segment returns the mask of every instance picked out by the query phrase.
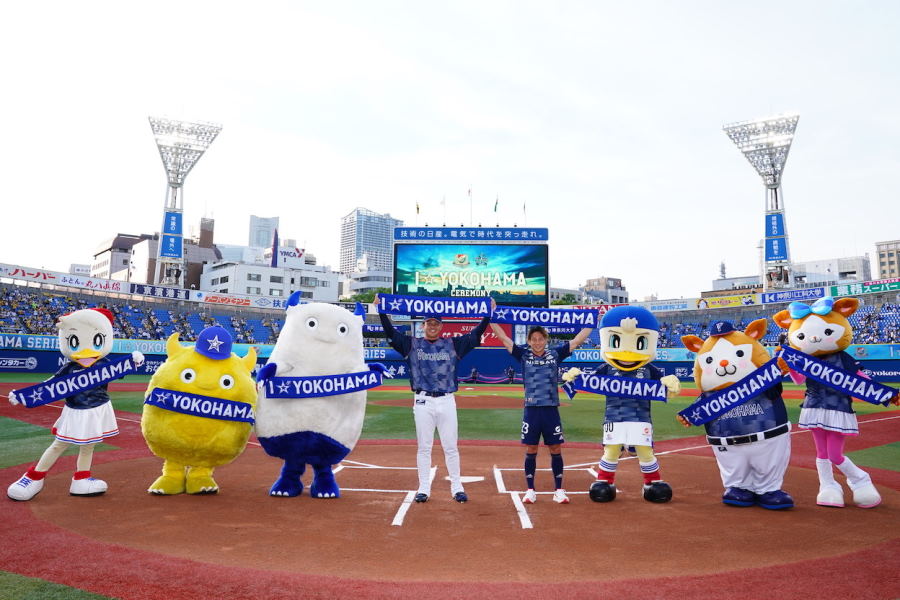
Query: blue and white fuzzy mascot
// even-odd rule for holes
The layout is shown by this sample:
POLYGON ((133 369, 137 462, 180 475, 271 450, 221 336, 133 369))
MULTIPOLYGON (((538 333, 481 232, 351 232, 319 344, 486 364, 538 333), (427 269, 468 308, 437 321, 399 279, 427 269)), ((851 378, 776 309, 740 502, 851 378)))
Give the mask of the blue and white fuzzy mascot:
POLYGON ((261 382, 256 411, 256 432, 263 449, 270 455, 285 460, 280 476, 271 487, 270 496, 299 496, 304 488, 301 479, 308 462, 315 470, 309 494, 316 498, 336 498, 341 495, 331 467, 344 459, 354 447, 360 437, 365 413, 366 390, 319 397, 268 397, 266 382, 274 378, 319 377, 370 371, 364 360, 362 332, 363 317, 338 306, 321 303, 299 304, 300 296, 298 291, 289 298, 284 328, 279 335, 268 363, 261 369, 259 378, 261 382))

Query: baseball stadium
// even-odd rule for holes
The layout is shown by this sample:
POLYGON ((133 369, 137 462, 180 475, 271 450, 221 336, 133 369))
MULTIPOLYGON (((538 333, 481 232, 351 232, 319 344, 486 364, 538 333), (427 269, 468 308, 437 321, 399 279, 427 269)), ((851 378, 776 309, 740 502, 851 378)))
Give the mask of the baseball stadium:
MULTIPOLYGON (((340 498, 271 498, 268 490, 280 467, 252 435, 238 459, 217 471, 218 494, 161 496, 146 493, 161 466, 143 438, 141 424, 150 376, 167 361, 164 339, 175 333, 188 345, 211 325, 227 330, 240 357, 253 345, 264 365, 285 328, 285 310, 198 304, 188 301, 54 284, 25 285, 27 279, 54 281, 64 274, 4 264, 2 294, 2 395, 47 379, 64 362, 53 324, 58 316, 91 307, 104 307, 115 317, 115 356, 140 351, 146 358, 140 371, 108 384, 120 434, 97 445, 92 474, 111 483, 106 493, 89 499, 65 493, 77 456, 69 449, 46 478, 45 490, 31 501, 4 503, 2 598, 281 597, 291 589, 301 597, 434 598, 564 593, 578 597, 658 597, 701 598, 713 584, 720 595, 767 588, 767 597, 799 598, 825 579, 830 597, 881 598, 900 594, 896 575, 885 571, 885 560, 900 550, 896 527, 900 501, 898 408, 854 401, 860 435, 848 439, 846 455, 870 474, 883 500, 875 509, 831 508, 817 506, 816 448, 810 430, 792 427, 790 463, 783 484, 796 503, 789 511, 729 506, 720 501, 722 486, 711 446, 701 428, 683 426, 675 417, 695 401, 699 390, 692 379, 694 355, 679 342, 682 335, 709 336, 712 323, 727 320, 740 330, 759 318, 772 324, 761 341, 773 352, 779 341, 773 318, 787 302, 743 304, 729 308, 655 311, 661 333, 654 365, 682 380, 679 394, 653 406, 653 448, 674 495, 665 505, 644 502, 637 456, 623 451, 615 502, 601 505, 588 496, 602 452, 604 395, 585 393, 562 399, 559 409, 565 432, 563 476, 570 503, 553 503, 553 477, 545 449, 537 455, 536 501, 525 505, 521 442, 523 394, 521 367, 487 330, 481 345, 458 362, 456 399, 462 477, 469 502, 453 502, 439 447, 433 455, 431 499, 416 503, 416 429, 410 414, 411 394, 404 358, 387 344, 374 307, 366 314, 365 355, 394 376, 368 392, 359 444, 334 470, 340 486, 340 498)), ((857 340, 848 350, 876 380, 900 388, 896 335, 900 311, 885 283, 871 282, 857 292, 863 307, 848 318, 857 340)), ((28 408, 4 403, 0 409, 2 472, 13 483, 47 444, 61 409, 58 402, 28 408)), ((575 366, 590 372, 601 360, 602 343, 596 328, 559 370, 575 366)), ((783 395, 790 423, 797 423, 806 387, 785 380, 783 395)), ((458 336, 473 328, 473 321, 446 319, 447 335, 458 336)), ((571 328, 551 328, 551 345, 572 339, 571 328)), ((419 321, 397 318, 398 328, 415 329, 419 321)), ((611 307, 594 307, 599 315, 611 307)))
POLYGON ((437 2, 77 3, 52 1, 4 6, 4 127, 4 231, 0 241, 0 547, 0 600, 364 599, 888 600, 900 598, 900 265, 897 116, 900 4, 876 0, 860 3, 782 2, 437 2), (781 185, 791 155, 789 202, 781 185))

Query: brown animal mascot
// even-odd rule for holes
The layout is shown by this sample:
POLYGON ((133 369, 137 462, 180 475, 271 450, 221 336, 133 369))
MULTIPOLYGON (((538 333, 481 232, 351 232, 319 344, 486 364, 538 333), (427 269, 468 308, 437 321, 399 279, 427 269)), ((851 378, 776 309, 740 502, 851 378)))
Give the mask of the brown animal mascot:
POLYGON ((790 425, 782 395, 782 370, 759 341, 766 333, 766 319, 759 319, 750 323, 743 332, 736 330, 728 320, 711 323, 710 336, 707 340, 691 335, 681 337, 686 348, 696 353, 694 377, 701 394, 697 401, 679 413, 678 418, 684 425, 705 425, 708 441, 713 448, 725 490, 721 502, 733 506, 745 507, 757 505, 770 510, 788 509, 794 506, 793 498, 781 488, 791 454, 790 425))

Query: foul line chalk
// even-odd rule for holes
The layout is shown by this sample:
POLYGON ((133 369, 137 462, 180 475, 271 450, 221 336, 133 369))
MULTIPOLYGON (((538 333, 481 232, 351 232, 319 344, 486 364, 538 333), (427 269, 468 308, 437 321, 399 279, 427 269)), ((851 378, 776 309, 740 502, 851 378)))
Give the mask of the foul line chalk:
POLYGON ((415 494, 413 491, 408 491, 392 522, 392 526, 402 526, 407 512, 412 504, 415 494))
POLYGON ((518 514, 522 529, 533 529, 533 525, 518 493, 514 492, 510 492, 509 494, 518 514))

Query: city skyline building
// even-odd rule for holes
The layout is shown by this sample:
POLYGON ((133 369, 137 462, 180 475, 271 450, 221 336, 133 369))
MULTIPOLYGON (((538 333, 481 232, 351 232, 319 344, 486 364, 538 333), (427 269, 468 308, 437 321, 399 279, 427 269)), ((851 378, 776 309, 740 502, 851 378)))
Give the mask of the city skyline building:
POLYGON ((341 219, 341 230, 339 260, 339 270, 348 275, 357 269, 358 261, 365 256, 369 270, 393 272, 393 229, 403 225, 403 221, 392 217, 389 213, 381 214, 365 208, 358 207, 341 219))
POLYGON ((272 247, 275 230, 279 229, 280 217, 261 217, 254 215, 250 215, 248 238, 248 246, 253 247, 272 247))
POLYGON ((876 260, 878 267, 879 279, 887 279, 900 277, 900 239, 890 241, 876 242, 876 260))

